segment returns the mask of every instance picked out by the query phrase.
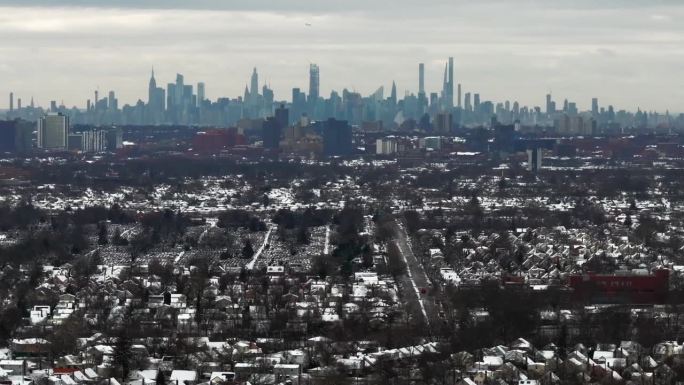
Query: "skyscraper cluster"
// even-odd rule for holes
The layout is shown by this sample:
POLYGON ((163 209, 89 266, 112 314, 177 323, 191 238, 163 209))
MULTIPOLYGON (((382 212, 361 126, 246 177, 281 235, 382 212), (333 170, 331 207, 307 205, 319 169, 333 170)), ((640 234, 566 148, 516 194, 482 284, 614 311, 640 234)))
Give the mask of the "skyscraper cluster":
MULTIPOLYGON (((388 96, 382 86, 367 96, 345 88, 340 92, 334 90, 327 96, 321 95, 321 68, 315 63, 309 64, 308 95, 304 88, 292 88, 290 101, 275 100, 273 90, 266 84, 261 85, 258 69, 253 67, 243 95, 235 98, 221 97, 214 100, 207 99, 205 82, 189 83, 182 74, 177 74, 174 82, 168 83, 165 88, 159 87, 154 68, 149 79, 147 100, 121 106, 114 91, 110 91, 102 98, 98 90, 94 91, 94 98, 86 101, 85 108, 67 108, 53 100, 48 111, 33 105, 33 99, 28 107, 22 107, 22 98, 15 99, 14 93, 10 93, 7 117, 36 121, 47 112, 60 113, 76 124, 103 125, 192 125, 222 127, 235 126, 239 121, 272 117, 281 105, 289 110, 287 126, 297 122, 303 117, 313 121, 325 121, 329 118, 348 121, 351 125, 428 131, 450 132, 454 127, 488 125, 494 115, 500 123, 550 126, 559 124, 559 113, 571 117, 581 114, 575 102, 565 101, 561 109, 549 94, 543 107, 522 106, 516 101, 494 102, 483 98, 480 93, 464 90, 461 83, 456 83, 454 58, 450 56, 445 63, 441 91, 429 93, 425 86, 426 68, 424 63, 418 63, 417 95, 408 91, 402 96, 397 93, 397 84, 393 82, 388 96)), ((651 125, 670 117, 640 111, 635 114, 601 108, 595 97, 591 102, 590 116, 599 124, 651 125)))

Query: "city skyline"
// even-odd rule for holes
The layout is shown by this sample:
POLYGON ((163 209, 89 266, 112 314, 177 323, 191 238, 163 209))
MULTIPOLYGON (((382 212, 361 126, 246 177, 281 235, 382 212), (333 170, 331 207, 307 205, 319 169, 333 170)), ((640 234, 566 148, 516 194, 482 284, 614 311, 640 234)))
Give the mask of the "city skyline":
MULTIPOLYGON (((260 81, 259 67, 252 67, 251 72, 244 82, 244 91, 233 95, 213 93, 213 98, 206 95, 207 82, 196 79, 190 79, 181 72, 174 72, 169 77, 162 77, 154 66, 149 69, 147 79, 158 83, 148 85, 146 93, 142 93, 129 102, 121 103, 120 93, 126 94, 126 90, 95 88, 83 96, 83 103, 71 105, 62 99, 49 97, 41 103, 40 98, 33 95, 27 97, 10 89, 5 107, 0 109, 6 111, 23 107, 42 108, 48 111, 57 106, 68 109, 76 108, 85 111, 96 102, 94 96, 100 95, 98 100, 107 102, 108 98, 115 98, 115 110, 125 106, 134 106, 139 100, 146 104, 152 100, 151 87, 158 87, 165 92, 167 85, 176 83, 179 78, 187 80, 186 85, 193 87, 194 96, 199 100, 210 100, 214 102, 220 99, 236 99, 241 98, 243 102, 249 103, 254 95, 261 96, 264 87, 275 94, 279 94, 284 97, 274 99, 274 103, 286 102, 291 104, 294 100, 289 95, 294 89, 301 90, 308 100, 313 79, 316 78, 316 89, 320 88, 320 66, 315 63, 309 63, 309 70, 300 84, 286 91, 274 89, 268 81, 260 81)), ((431 93, 445 98, 445 102, 459 108, 469 106, 471 96, 496 104, 507 104, 517 103, 520 107, 535 108, 548 112, 548 98, 552 97, 557 108, 556 112, 564 110, 563 102, 573 104, 579 112, 592 112, 597 97, 588 95, 587 99, 573 100, 562 94, 549 91, 538 97, 539 101, 528 104, 519 101, 515 95, 500 100, 488 98, 477 90, 463 87, 454 74, 453 57, 444 58, 442 65, 443 79, 433 90, 424 86, 424 96, 428 99, 431 93)), ((326 101, 334 93, 341 95, 344 90, 359 94, 363 97, 371 97, 381 89, 385 89, 383 93, 391 99, 391 91, 395 91, 395 102, 400 101, 405 97, 420 97, 424 74, 425 63, 416 63, 416 87, 406 87, 403 92, 398 92, 396 82, 392 81, 388 86, 383 84, 368 93, 345 87, 341 89, 331 89, 329 93, 324 94, 319 92, 317 96, 326 101)), ((680 114, 679 110, 661 110, 638 107, 633 110, 622 106, 605 103, 601 100, 603 107, 611 107, 631 113, 640 112, 668 113, 673 116, 680 114)), ((167 100, 165 96, 162 108, 166 108, 167 100)))
MULTIPOLYGON (((6 1, 1 8, 0 29, 8 38, 3 51, 7 59, 0 69, 0 81, 7 96, 11 91, 26 104, 34 96, 36 105, 48 106, 51 99, 81 109, 97 87, 103 97, 110 90, 116 91, 120 107, 145 98, 149 69, 154 66, 162 83, 170 82, 177 71, 192 83, 205 82, 207 99, 241 95, 253 67, 258 66, 262 84, 270 84, 277 100, 289 100, 292 87, 307 90, 308 64, 320 65, 320 95, 327 97, 331 90, 349 89, 368 95, 382 85, 387 89, 396 81, 399 99, 407 91, 418 94, 418 63, 425 62, 425 88, 427 92, 440 91, 445 58, 454 56, 455 85, 462 84, 463 92, 479 92, 486 101, 518 100, 521 105, 542 106, 549 90, 557 98, 575 100, 581 110, 589 110, 592 97, 630 111, 643 110, 681 112, 684 89, 678 68, 684 53, 681 49, 684 33, 675 22, 684 12, 684 7, 672 1, 587 2, 582 0, 567 6, 555 1, 539 4, 529 1, 514 4, 492 1, 482 3, 433 1, 421 6, 400 2, 384 8, 376 1, 360 12, 353 7, 302 1, 290 2, 286 5, 265 1, 238 5, 207 1, 189 5, 178 2, 117 2, 115 9, 110 3, 74 1, 44 2, 34 0, 26 2, 6 1), (401 28, 387 28, 401 17, 401 28)), ((0 106, 8 108, 7 97, 0 106)))

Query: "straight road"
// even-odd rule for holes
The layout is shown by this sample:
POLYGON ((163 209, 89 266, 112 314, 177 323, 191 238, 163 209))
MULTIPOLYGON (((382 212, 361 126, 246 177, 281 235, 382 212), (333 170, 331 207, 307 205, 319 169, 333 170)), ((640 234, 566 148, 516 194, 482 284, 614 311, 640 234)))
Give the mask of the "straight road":
POLYGON ((426 325, 429 331, 437 316, 438 310, 434 300, 426 294, 422 294, 421 291, 429 292, 430 281, 422 265, 413 252, 408 235, 402 223, 397 221, 397 228, 396 237, 394 241, 398 248, 407 267, 407 275, 413 290, 426 325))
POLYGON ((275 226, 271 226, 265 236, 263 243, 253 256, 252 260, 246 265, 246 269, 249 270, 253 270, 258 259, 263 252, 266 246, 269 242, 269 239, 273 230, 274 230, 275 226))

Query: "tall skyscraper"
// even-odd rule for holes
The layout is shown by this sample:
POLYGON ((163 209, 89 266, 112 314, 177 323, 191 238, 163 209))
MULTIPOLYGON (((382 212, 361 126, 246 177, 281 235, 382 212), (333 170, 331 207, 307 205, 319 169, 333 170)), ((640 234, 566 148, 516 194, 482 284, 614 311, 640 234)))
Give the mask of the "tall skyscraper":
POLYGON ((449 63, 445 64, 443 79, 442 91, 441 95, 442 99, 446 99, 448 96, 448 90, 447 92, 448 84, 448 64, 449 63))
POLYGON ((258 96, 258 76, 256 67, 254 67, 253 72, 251 76, 250 89, 250 95, 255 101, 257 94, 258 96))
POLYGON ((592 98, 592 113, 595 117, 596 116, 599 114, 599 109, 598 98, 592 98))
POLYGON ((150 105, 154 105, 155 99, 154 101, 156 88, 157 88, 156 81, 154 74, 154 70, 152 67, 151 76, 149 81, 148 90, 148 104, 150 105))
POLYGON ((170 110, 175 110, 176 102, 175 104, 176 91, 176 87, 175 83, 168 83, 167 86, 167 90, 166 94, 167 98, 167 109, 170 110))
POLYGON ((320 95, 320 74, 318 65, 314 64, 311 64, 309 74, 309 99, 311 103, 315 103, 318 99, 320 95))
POLYGON ((182 108, 186 108, 192 106, 196 106, 196 97, 194 94, 192 85, 184 85, 183 87, 181 103, 182 108))
POLYGON ((38 143, 38 148, 57 150, 62 150, 66 149, 69 129, 69 118, 61 113, 50 113, 38 119, 37 123, 38 143))
POLYGON ((546 112, 547 114, 551 114, 555 112, 555 108, 553 108, 552 104, 552 98, 551 94, 547 94, 546 97, 546 112))
POLYGON ((448 66, 448 73, 447 94, 447 98, 448 108, 452 108, 454 105, 454 62, 453 57, 449 57, 448 66))
POLYGON ((176 77, 175 91, 174 100, 174 105, 177 106, 181 106, 184 94, 184 78, 182 74, 177 74, 176 77))
MULTIPOLYGON (((148 90, 147 123, 159 123, 163 122, 163 116, 166 102, 165 90, 161 87, 157 87, 157 85, 154 73, 154 69, 152 69, 148 90)), ((173 105, 173 98, 175 98, 175 84, 169 83, 168 85, 169 95, 168 103, 170 109, 173 105)))
POLYGON ((391 90, 390 101, 393 104, 391 105, 396 105, 397 101, 397 91, 395 82, 393 81, 391 90))
POLYGON ((460 108, 462 108, 462 88, 460 82, 457 87, 457 106, 460 108))
POLYGON ((197 98, 198 106, 201 106, 203 102, 205 99, 205 83, 200 81, 197 85, 197 98))
POLYGON ((9 99, 9 111, 12 112, 13 112, 14 108, 14 96, 13 92, 10 92, 9 99))
POLYGON ((115 98, 115 93, 114 91, 110 91, 108 97, 108 106, 109 110, 114 111, 118 110, 118 101, 116 97, 115 98))
POLYGON ((471 93, 467 92, 469 93, 465 93, 465 95, 464 106, 466 111, 472 111, 471 98, 471 93))
POLYGON ((425 94, 424 81, 424 63, 419 63, 419 94, 425 94))

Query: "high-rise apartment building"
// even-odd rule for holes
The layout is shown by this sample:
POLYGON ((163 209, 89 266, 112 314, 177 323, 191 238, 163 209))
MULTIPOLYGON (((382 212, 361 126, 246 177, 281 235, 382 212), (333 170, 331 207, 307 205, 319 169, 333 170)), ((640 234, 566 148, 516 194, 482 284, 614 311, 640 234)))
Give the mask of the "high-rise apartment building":
POLYGON ((343 120, 338 120, 330 118, 324 123, 323 130, 323 151, 326 156, 344 156, 349 155, 353 152, 352 139, 352 129, 348 122, 343 120))
POLYGON ((61 113, 49 113, 38 120, 37 125, 38 139, 37 144, 38 148, 54 150, 63 150, 67 148, 67 141, 69 129, 69 118, 61 113))

